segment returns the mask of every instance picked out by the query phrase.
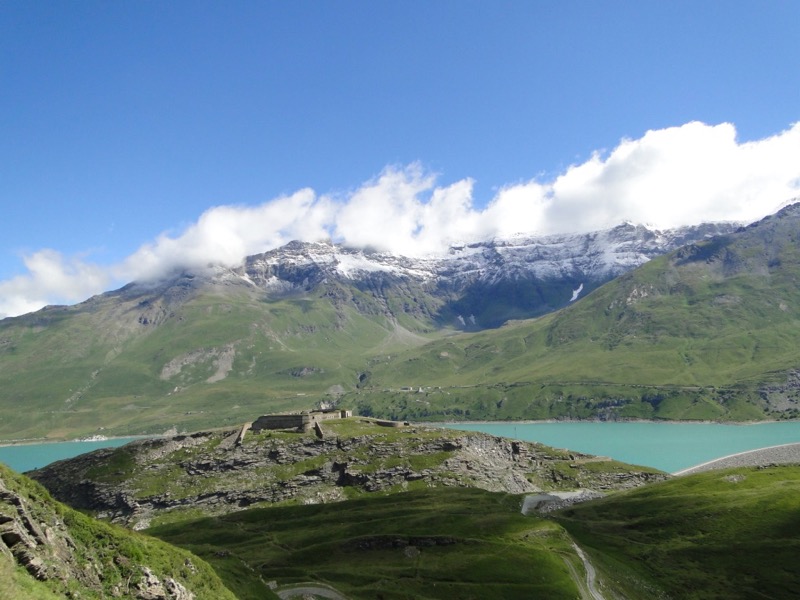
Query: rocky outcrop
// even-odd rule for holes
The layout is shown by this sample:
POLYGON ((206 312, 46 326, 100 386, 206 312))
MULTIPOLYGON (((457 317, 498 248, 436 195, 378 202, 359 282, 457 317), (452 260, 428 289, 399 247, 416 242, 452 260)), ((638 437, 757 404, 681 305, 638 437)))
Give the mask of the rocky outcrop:
MULTIPOLYGON (((75 544, 61 523, 56 521, 48 525, 41 523, 32 516, 28 503, 23 496, 7 488, 4 481, 0 480, 0 550, 9 553, 18 565, 22 566, 37 580, 66 579, 77 566, 72 563, 72 550, 75 544)), ((97 583, 96 573, 81 570, 77 575, 87 584, 97 583)))
POLYGON ((759 390, 760 400, 767 409, 773 412, 787 414, 795 418, 800 417, 800 371, 794 369, 787 371, 785 382, 763 384, 759 390))
MULTIPOLYGON (((134 528, 148 527, 156 516, 188 510, 209 514, 220 514, 256 505, 286 502, 318 503, 342 500, 360 492, 400 491, 416 487, 457 486, 524 494, 545 489, 590 489, 600 492, 640 485, 665 475, 605 461, 609 469, 596 469, 598 458, 555 450, 539 444, 520 442, 478 433, 419 427, 388 431, 368 421, 358 425, 356 435, 336 435, 337 424, 326 424, 327 437, 320 439, 312 434, 285 433, 249 434, 240 445, 232 443, 239 431, 207 432, 164 439, 137 441, 118 449, 95 452, 48 466, 30 474, 60 499, 77 508, 134 528), (127 471, 114 470, 116 465, 127 465, 127 471)), ((355 423, 337 425, 353 427, 355 423)))
POLYGON ((142 567, 142 577, 134 585, 135 597, 144 600, 165 600, 169 599, 180 600, 194 600, 194 594, 186 589, 183 585, 171 578, 165 578, 163 583, 159 578, 149 567, 142 567))
MULTIPOLYGON (((198 568, 187 553, 175 549, 171 560, 180 565, 181 574, 165 570, 165 544, 153 541, 159 548, 159 558, 148 556, 148 547, 138 539, 130 540, 131 533, 102 523, 97 523, 53 501, 41 487, 0 466, 0 561, 7 561, 25 569, 29 575, 58 596, 80 598, 130 598, 140 600, 195 600, 191 578, 198 574, 198 568), (190 574, 187 580, 182 573, 190 574), (148 565, 151 559, 157 562, 148 565)), ((2 583, 2 597, 15 598, 15 580, 2 583)), ((213 597, 230 597, 220 583, 213 597)), ((212 576, 206 564, 203 575, 212 576)), ((203 580, 202 587, 208 591, 208 580, 203 580)))

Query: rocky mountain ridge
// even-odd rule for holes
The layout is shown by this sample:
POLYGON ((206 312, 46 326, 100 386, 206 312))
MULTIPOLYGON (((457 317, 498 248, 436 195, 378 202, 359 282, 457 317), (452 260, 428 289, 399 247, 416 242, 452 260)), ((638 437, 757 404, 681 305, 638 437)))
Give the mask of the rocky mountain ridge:
POLYGON ((800 203, 796 203, 738 231, 681 247, 613 280, 580 301, 542 319, 518 321, 500 329, 434 341, 422 348, 372 365, 368 393, 362 407, 356 399, 349 403, 374 415, 390 414, 409 419, 453 418, 449 414, 477 420, 571 418, 702 420, 729 420, 796 419, 800 413, 796 341, 800 324, 800 297, 797 283, 800 276, 800 203), (401 385, 426 391, 413 397, 395 390, 401 385))
POLYGON ((244 264, 230 273, 260 289, 274 293, 308 290, 319 284, 335 281, 362 283, 383 283, 400 280, 412 282, 436 297, 443 298, 451 310, 442 313, 455 319, 455 325, 464 328, 495 327, 504 320, 501 316, 487 315, 477 298, 494 291, 497 296, 517 287, 534 292, 531 299, 522 299, 519 292, 506 299, 508 316, 516 318, 541 314, 565 305, 609 280, 677 247, 734 231, 739 225, 731 223, 710 223, 667 230, 659 230, 624 222, 615 228, 585 233, 541 236, 521 236, 451 246, 446 254, 421 257, 409 257, 367 249, 349 248, 338 244, 292 242, 280 248, 245 259, 244 264))
MULTIPOLYGON (((190 296, 191 288, 201 285, 229 286, 245 284, 271 298, 308 293, 321 286, 352 285, 367 292, 378 300, 386 316, 397 318, 397 307, 389 307, 386 297, 400 288, 404 301, 399 309, 461 329, 479 329, 498 326, 510 318, 526 318, 546 313, 566 305, 608 281, 678 247, 734 231, 739 223, 709 223, 664 230, 624 222, 614 228, 586 233, 539 236, 521 236, 455 245, 444 254, 413 257, 325 242, 291 242, 274 250, 246 257, 240 266, 231 268, 216 266, 177 273, 159 282, 135 282, 112 294, 123 297, 144 296, 161 291, 168 305, 190 296), (486 300, 503 305, 489 308, 486 300)), ((143 313, 140 322, 145 325, 157 323, 167 315, 162 307, 143 313)), ((357 308, 368 313, 377 311, 367 302, 357 308)))
POLYGON ((446 254, 421 257, 410 257, 372 250, 348 247, 328 242, 308 243, 295 241, 268 252, 248 257, 237 273, 260 287, 281 289, 288 283, 295 285, 317 282, 328 276, 356 279, 367 273, 382 272, 429 281, 439 279, 467 283, 475 281, 491 282, 523 276, 551 279, 562 277, 578 278, 583 277, 588 281, 603 280, 640 265, 655 256, 668 252, 681 246, 735 230, 740 225, 731 223, 710 223, 667 230, 659 230, 631 223, 624 223, 610 229, 578 234, 562 234, 542 236, 520 236, 451 246, 446 254))

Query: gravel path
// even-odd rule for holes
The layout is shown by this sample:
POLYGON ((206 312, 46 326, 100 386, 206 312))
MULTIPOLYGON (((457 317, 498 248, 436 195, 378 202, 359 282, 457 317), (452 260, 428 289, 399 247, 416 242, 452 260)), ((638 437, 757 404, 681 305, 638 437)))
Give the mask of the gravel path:
POLYGON ((791 443, 734 454, 711 461, 673 473, 676 476, 712 470, 739 467, 747 467, 800 463, 800 443, 791 443))
POLYGON ((332 600, 346 600, 346 597, 340 594, 333 589, 316 585, 310 585, 306 586, 296 587, 276 591, 277 595, 283 600, 287 600, 293 598, 324 598, 332 600))
POLYGON ((583 563, 586 573, 586 584, 588 592, 592 600, 605 600, 604 596, 599 591, 596 586, 596 572, 593 566, 586 556, 582 549, 573 542, 573 546, 576 552, 583 563))

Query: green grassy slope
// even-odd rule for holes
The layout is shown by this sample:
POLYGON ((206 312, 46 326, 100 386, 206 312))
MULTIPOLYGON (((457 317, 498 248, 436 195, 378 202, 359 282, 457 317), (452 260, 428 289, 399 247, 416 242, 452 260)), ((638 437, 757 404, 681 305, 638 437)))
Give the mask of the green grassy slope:
POLYGON ((800 581, 795 565, 800 547, 800 466, 738 469, 697 474, 650 485, 571 507, 545 520, 518 514, 521 498, 476 490, 444 489, 402 493, 325 505, 254 509, 217 518, 178 523, 152 529, 150 533, 205 557, 242 598, 258 597, 261 581, 275 580, 282 586, 311 580, 331 586, 352 598, 482 598, 577 597, 577 591, 564 559, 579 573, 583 572, 570 543, 575 540, 588 554, 600 576, 600 585, 610 597, 637 599, 668 598, 794 598, 800 581))
POLYGON ((0 530, 3 534, 0 540, 0 598, 18 600, 72 597, 79 598, 136 597, 138 586, 148 570, 166 586, 167 578, 172 578, 199 599, 217 600, 234 598, 206 563, 189 553, 152 538, 95 520, 55 501, 40 485, 0 464, 0 530), (39 575, 35 578, 23 565, 32 558, 39 561, 39 575))
POLYGON ((798 386, 786 384, 800 364, 795 345, 800 333, 800 233, 800 208, 795 206, 743 231, 688 247, 654 261, 604 286, 568 308, 537 320, 512 323, 500 329, 440 340, 398 356, 376 360, 371 367, 368 393, 354 396, 351 402, 377 414, 431 418, 527 418, 612 416, 675 419, 747 419, 797 417, 800 413, 798 386), (425 388, 423 395, 398 392, 401 387, 425 388))
POLYGON ((453 599, 574 598, 579 594, 564 559, 579 565, 567 537, 559 527, 548 521, 520 515, 520 497, 466 489, 437 489, 324 505, 253 509, 221 517, 154 528, 149 533, 194 552, 208 560, 240 599, 260 598, 266 581, 277 581, 281 586, 311 581, 330 585, 351 599, 453 599))
MULTIPOLYGON (((417 599, 520 598, 576 598, 584 580, 583 566, 571 542, 576 541, 587 554, 599 573, 599 584, 606 597, 728 599, 795 597, 800 580, 796 565, 800 542, 800 466, 720 470, 672 479, 570 507, 545 518, 520 515, 521 496, 458 488, 441 488, 368 496, 337 503, 249 509, 216 517, 175 522, 150 529, 147 533, 205 559, 238 599, 273 598, 272 581, 281 589, 302 584, 317 584, 335 589, 349 598, 417 599)), ((30 511, 44 525, 65 522, 77 545, 74 553, 104 569, 103 585, 111 589, 134 563, 187 576, 186 557, 198 568, 204 563, 139 534, 128 534, 61 507, 55 516, 30 511)), ((0 573, 13 598, 52 598, 54 588, 34 581, 0 555, 0 573)), ((45 492, 20 476, 7 475, 23 481, 15 484, 36 507, 49 501, 45 492)), ((199 569, 206 583, 198 597, 220 597, 206 571, 199 569)))
POLYGON ((58 600, 62 597, 49 589, 46 584, 38 581, 32 577, 21 567, 16 566, 10 558, 5 555, 0 555, 0 580, 3 584, 3 589, 0 593, 0 600, 58 600))
POLYGON ((659 598, 658 589, 672 598, 722 599, 779 598, 796 598, 800 577, 796 567, 800 548, 800 467, 789 466, 764 469, 740 469, 712 472, 677 478, 568 509, 555 517, 591 556, 596 565, 613 579, 629 598, 659 598))
POLYGON ((58 438, 98 432, 99 427, 116 434, 159 432, 174 425, 191 430, 247 421, 264 412, 308 407, 317 401, 356 386, 359 373, 373 352, 393 352, 427 341, 381 314, 371 314, 365 300, 361 302, 364 312, 336 298, 345 292, 333 285, 306 295, 270 299, 247 285, 197 285, 177 301, 165 299, 179 284, 170 288, 132 297, 121 294, 97 297, 79 306, 55 308, 0 322, 0 439, 45 437, 58 438))

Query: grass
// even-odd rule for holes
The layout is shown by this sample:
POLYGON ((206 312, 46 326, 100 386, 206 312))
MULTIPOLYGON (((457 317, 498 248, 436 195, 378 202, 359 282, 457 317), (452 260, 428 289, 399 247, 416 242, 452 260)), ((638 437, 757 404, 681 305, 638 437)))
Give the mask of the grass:
POLYGON ((349 305, 332 304, 326 297, 292 298, 268 301, 251 291, 234 290, 231 294, 197 292, 158 325, 145 326, 135 320, 143 308, 133 302, 103 297, 75 307, 54 309, 0 322, 0 439, 69 437, 97 433, 100 426, 113 435, 159 433, 174 425, 190 430, 243 422, 265 412, 307 408, 324 397, 330 388, 354 388, 359 373, 374 351, 391 353, 425 340, 417 335, 400 336, 382 313, 362 314, 349 305), (230 346, 235 349, 235 358, 224 380, 208 383, 208 379, 217 372, 220 349, 230 346), (176 365, 172 372, 162 370, 169 363, 176 365), (16 408, 23 404, 30 410, 23 413, 16 408))
MULTIPOLYGON (((148 533, 205 559, 238 599, 273 598, 268 582, 276 581, 281 588, 311 581, 335 588, 350 598, 575 598, 579 593, 574 578, 582 578, 581 564, 571 545, 573 539, 585 550, 598 570, 606 597, 715 599, 794 598, 800 581, 795 562, 800 550, 800 465, 710 472, 676 478, 571 507, 545 519, 520 515, 521 497, 473 489, 441 488, 368 495, 337 503, 256 508, 211 518, 194 518, 192 507, 178 515, 181 520, 152 527, 148 533)), ((77 542, 79 557, 112 569, 112 558, 120 555, 165 569, 180 569, 181 561, 167 547, 137 534, 128 535, 73 511, 59 513, 77 542)), ((374 446, 406 439, 411 444, 436 432, 374 428, 356 420, 326 423, 338 436, 367 436, 374 446)), ((20 588, 17 598, 48 598, 46 592, 0 561, 0 573, 20 588)), ((576 460, 585 476, 621 470, 619 463, 587 459, 576 460)), ((114 479, 131 466, 130 457, 117 456, 96 474, 114 479)), ((39 506, 47 499, 46 492, 20 476, 18 486, 39 506)), ((183 460, 214 447, 214 438, 197 447, 179 451, 183 460)), ((280 432, 250 439, 245 443, 257 445, 292 436, 280 432)), ((575 474, 568 463, 550 465, 566 476, 575 474)), ((112 570, 106 577, 110 586, 122 576, 112 570)), ((47 515, 35 514, 39 522, 49 522, 47 515)), ((158 490, 158 480, 147 484, 158 490)))
POLYGON ((762 468, 710 472, 678 478, 571 508, 555 517, 591 556, 598 566, 613 578, 629 598, 658 597, 654 590, 659 590, 670 597, 706 599, 795 598, 800 581, 796 566, 800 545, 800 466, 762 468))
POLYGON ((439 489, 352 500, 331 505, 302 506, 253 509, 220 517, 159 527, 147 531, 151 534, 192 551, 208 560, 240 599, 259 598, 258 582, 275 580, 282 586, 313 580, 333 587, 350 598, 389 599, 412 598, 574 598, 578 592, 561 555, 574 557, 569 542, 559 527, 548 521, 521 516, 519 497, 467 489, 439 489))
POLYGON ((762 402, 758 390, 764 381, 785 382, 786 372, 797 365, 794 341, 800 333, 800 314, 775 300, 775 296, 789 298, 797 295, 795 288, 774 288, 774 280, 758 281, 757 289, 741 292, 742 282, 730 281, 687 306, 684 296, 664 292, 627 306, 625 299, 630 290, 647 287, 647 279, 667 270, 667 259, 660 260, 597 290, 582 301, 558 313, 537 320, 512 323, 498 330, 447 338, 373 364, 370 386, 353 393, 351 403, 361 403, 375 414, 392 414, 409 418, 453 419, 590 418, 605 414, 619 417, 682 420, 747 420, 779 417, 762 402), (731 307, 718 304, 717 299, 726 296, 748 298, 731 307), (400 393, 401 387, 424 388, 424 395, 400 393), (623 307, 609 312, 602 309, 616 304, 623 307))
POLYGON ((21 498, 21 508, 6 497, 0 500, 0 514, 15 515, 22 509, 41 529, 50 531, 45 544, 37 546, 33 553, 42 557, 46 564, 54 564, 60 575, 44 581, 36 581, 21 568, 17 567, 7 553, 0 551, 0 598, 42 600, 59 597, 104 598, 124 593, 130 583, 139 579, 145 566, 160 578, 172 577, 192 591, 198 599, 234 599, 206 563, 187 552, 171 546, 153 538, 96 520, 54 501, 43 487, 24 476, 16 474, 0 464, 0 479, 5 487, 21 498))
POLYGON ((40 582, 31 577, 24 568, 16 566, 12 558, 6 554, 0 552, 0 582, 4 583, 0 591, 0 600, 58 600, 61 596, 50 589, 46 583, 40 582))

